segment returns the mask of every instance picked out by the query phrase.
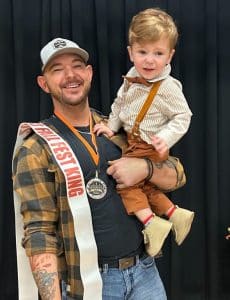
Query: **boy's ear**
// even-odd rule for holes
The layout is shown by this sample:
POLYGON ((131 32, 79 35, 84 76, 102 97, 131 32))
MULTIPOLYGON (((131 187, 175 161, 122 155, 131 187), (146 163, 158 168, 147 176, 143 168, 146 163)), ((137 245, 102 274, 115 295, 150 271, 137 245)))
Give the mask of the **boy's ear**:
POLYGON ((129 56, 131 62, 133 62, 133 59, 131 46, 127 46, 127 48, 129 56))
POLYGON ((44 92, 49 93, 49 89, 45 78, 43 75, 39 75, 38 77, 37 75, 37 82, 39 86, 44 92))
POLYGON ((167 63, 168 65, 170 63, 175 53, 175 49, 172 49, 167 63))

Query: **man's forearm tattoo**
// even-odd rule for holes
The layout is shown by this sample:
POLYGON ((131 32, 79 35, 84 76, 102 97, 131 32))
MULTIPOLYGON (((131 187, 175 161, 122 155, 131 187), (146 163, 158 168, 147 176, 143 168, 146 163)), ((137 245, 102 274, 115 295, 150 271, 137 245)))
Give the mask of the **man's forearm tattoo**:
POLYGON ((166 161, 158 162, 153 162, 154 169, 155 168, 162 169, 164 166, 165 165, 169 168, 175 169, 175 167, 173 163, 171 161, 167 160, 166 161))
POLYGON ((169 160, 165 160, 167 161, 162 162, 167 165, 167 167, 174 169, 175 169, 175 165, 169 160))
POLYGON ((153 163, 155 168, 162 169, 163 167, 163 162, 155 162, 153 163))
POLYGON ((54 283, 55 281, 55 277, 57 276, 57 272, 50 273, 45 270, 39 270, 32 273, 36 282, 39 288, 39 292, 42 299, 43 300, 50 300, 54 299, 56 290, 55 287, 54 283))
POLYGON ((34 278, 39 290, 40 295, 42 299, 43 300, 50 300, 54 299, 56 291, 55 284, 55 279, 57 278, 58 274, 57 272, 47 271, 51 269, 52 269, 52 256, 51 258, 49 254, 46 254, 42 255, 38 255, 31 258, 32 273, 33 273, 34 278))

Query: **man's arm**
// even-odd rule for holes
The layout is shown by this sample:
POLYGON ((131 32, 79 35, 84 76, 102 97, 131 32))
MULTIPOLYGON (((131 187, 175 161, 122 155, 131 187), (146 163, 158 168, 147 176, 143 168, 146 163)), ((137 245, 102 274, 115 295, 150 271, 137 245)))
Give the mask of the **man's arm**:
MULTIPOLYGON (((111 161, 109 163, 109 168, 107 169, 107 173, 112 176, 117 182, 117 187, 122 188, 132 186, 145 179, 148 175, 148 167, 147 163, 144 159, 134 158, 122 158, 117 160, 111 161)), ((180 163, 181 170, 179 175, 178 170, 176 165, 179 161, 169 159, 169 160, 159 163, 153 163, 153 173, 152 177, 150 181, 159 188, 166 191, 176 189, 183 184, 179 185, 179 178, 184 176, 183 168, 180 163)))
POLYGON ((61 300, 61 295, 58 276, 57 265, 57 258, 55 254, 48 253, 45 253, 41 254, 35 255, 29 258, 32 272, 35 281, 37 286, 42 300, 61 300))
POLYGON ((30 262, 32 273, 39 291, 42 300, 61 300, 57 268, 57 255, 59 248, 56 233, 57 228, 58 212, 55 199, 55 178, 52 171, 53 167, 48 161, 48 156, 41 143, 35 135, 25 141, 24 146, 19 149, 13 160, 13 182, 14 190, 18 195, 21 202, 21 213, 23 217, 24 225, 24 235, 22 243, 30 262))

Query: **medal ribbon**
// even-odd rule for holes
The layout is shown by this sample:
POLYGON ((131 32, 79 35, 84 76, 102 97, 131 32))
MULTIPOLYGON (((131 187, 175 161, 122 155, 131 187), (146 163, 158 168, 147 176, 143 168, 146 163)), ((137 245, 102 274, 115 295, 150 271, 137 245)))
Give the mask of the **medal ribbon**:
POLYGON ((90 129, 91 139, 94 146, 95 150, 93 148, 84 137, 80 134, 78 130, 67 121, 59 112, 55 111, 54 112, 55 116, 56 116, 72 131, 79 140, 83 143, 87 150, 90 154, 96 166, 98 166, 99 162, 99 154, 96 141, 96 137, 93 131, 93 122, 91 112, 90 115, 90 129))

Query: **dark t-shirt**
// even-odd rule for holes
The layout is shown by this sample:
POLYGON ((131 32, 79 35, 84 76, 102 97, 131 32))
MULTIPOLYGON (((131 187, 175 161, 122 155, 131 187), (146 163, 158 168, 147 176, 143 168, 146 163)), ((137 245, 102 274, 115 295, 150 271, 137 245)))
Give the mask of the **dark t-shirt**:
MULTIPOLYGON (((104 181, 107 187, 107 194, 101 199, 93 199, 88 196, 90 206, 92 214, 92 219, 95 237, 98 249, 99 261, 102 260, 106 262, 115 258, 120 258, 134 255, 141 252, 143 248, 143 244, 142 225, 135 216, 128 216, 123 205, 120 195, 116 192, 116 183, 112 176, 107 175, 106 171, 108 167, 108 161, 120 158, 121 152, 117 146, 104 136, 100 136, 96 137, 98 151, 100 156, 98 168, 97 169, 90 154, 80 140, 57 118, 53 118, 52 123, 58 130, 63 138, 69 143, 77 158, 81 166, 86 184, 91 179, 95 177, 96 171, 98 169, 98 177, 104 181)), ((77 128, 84 138, 92 145, 91 136, 87 127, 80 127, 82 128, 77 128)))

